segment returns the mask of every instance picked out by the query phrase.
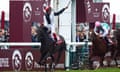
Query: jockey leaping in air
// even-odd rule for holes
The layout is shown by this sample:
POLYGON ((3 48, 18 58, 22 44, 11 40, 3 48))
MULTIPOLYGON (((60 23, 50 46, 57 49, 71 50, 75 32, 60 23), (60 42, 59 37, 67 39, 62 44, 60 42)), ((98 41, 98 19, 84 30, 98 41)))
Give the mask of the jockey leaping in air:
POLYGON ((63 8, 59 11, 58 12, 54 12, 51 6, 46 6, 43 11, 44 13, 44 26, 46 26, 50 32, 51 36, 55 42, 56 41, 59 40, 59 36, 58 38, 55 31, 55 29, 54 16, 57 16, 63 13, 68 7, 70 3, 70 1, 67 6, 63 8))

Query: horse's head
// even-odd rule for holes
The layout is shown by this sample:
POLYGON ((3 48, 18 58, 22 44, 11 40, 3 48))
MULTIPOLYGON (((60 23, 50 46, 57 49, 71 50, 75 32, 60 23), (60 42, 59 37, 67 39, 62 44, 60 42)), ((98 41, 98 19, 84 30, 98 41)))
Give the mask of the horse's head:
POLYGON ((42 41, 43 39, 48 37, 49 36, 48 29, 48 28, 44 26, 40 26, 37 32, 38 36, 38 41, 42 41))
POLYGON ((91 41, 93 41, 97 39, 95 38, 99 38, 98 37, 95 33, 93 29, 92 28, 89 32, 89 36, 91 41))

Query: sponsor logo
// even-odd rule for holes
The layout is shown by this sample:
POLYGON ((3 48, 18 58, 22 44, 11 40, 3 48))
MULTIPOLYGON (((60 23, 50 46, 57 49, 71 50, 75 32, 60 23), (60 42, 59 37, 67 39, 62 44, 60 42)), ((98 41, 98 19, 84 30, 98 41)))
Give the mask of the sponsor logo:
POLYGON ((16 71, 20 71, 22 63, 22 58, 21 54, 19 50, 15 50, 13 53, 12 58, 12 65, 14 70, 16 71))
POLYGON ((29 22, 31 20, 32 12, 32 7, 30 3, 28 2, 26 2, 23 7, 23 19, 25 22, 29 22))
POLYGON ((34 63, 33 60, 34 60, 33 56, 31 52, 27 52, 25 58, 25 65, 27 70, 32 70, 33 64, 34 63))
POLYGON ((102 18, 104 22, 109 22, 110 14, 110 9, 108 5, 106 4, 104 4, 102 8, 102 18))
POLYGON ((89 0, 87 0, 86 3, 86 5, 88 13, 89 15, 92 11, 92 8, 89 0))

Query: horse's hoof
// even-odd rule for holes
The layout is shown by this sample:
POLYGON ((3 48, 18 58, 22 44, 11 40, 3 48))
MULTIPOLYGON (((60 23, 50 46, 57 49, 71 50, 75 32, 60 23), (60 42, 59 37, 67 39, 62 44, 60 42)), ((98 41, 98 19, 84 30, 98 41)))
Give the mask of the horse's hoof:
POLYGON ((100 65, 99 61, 94 61, 93 63, 93 67, 95 70, 99 68, 100 66, 100 65))
POLYGON ((119 68, 120 68, 120 65, 116 66, 119 68))
POLYGON ((96 70, 101 66, 99 65, 97 65, 95 69, 96 70))

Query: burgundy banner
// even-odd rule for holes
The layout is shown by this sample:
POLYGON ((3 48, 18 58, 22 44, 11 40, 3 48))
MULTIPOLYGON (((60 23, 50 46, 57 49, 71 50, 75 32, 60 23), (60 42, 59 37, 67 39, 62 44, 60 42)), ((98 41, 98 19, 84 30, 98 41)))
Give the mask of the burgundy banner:
POLYGON ((5 21, 5 12, 3 10, 1 13, 1 29, 4 29, 5 21))
POLYGON ((10 42, 31 42, 31 26, 33 22, 40 23, 40 24, 43 23, 43 8, 46 3, 49 4, 50 0, 36 0, 32 1, 34 0, 31 0, 27 1, 29 0, 17 1, 11 0, 10 3, 10 42))
MULTIPOLYGON (((38 62, 40 58, 40 53, 39 49, 31 49, 27 48, 25 49, 22 48, 18 49, 12 49, 4 50, 0 50, 0 72, 3 71, 39 71, 43 70, 44 66, 40 66, 38 63, 38 62)), ((62 58, 61 58, 59 63, 56 67, 60 69, 64 69, 64 63, 65 57, 63 52, 62 54, 62 58)), ((57 56, 57 55, 58 54, 54 55, 57 56)))
POLYGON ((90 10, 86 4, 86 8, 85 6, 86 10, 86 21, 89 22, 93 22, 98 21, 105 22, 109 23, 110 21, 110 10, 109 3, 93 3, 92 5, 91 3, 91 8, 90 10))
POLYGON ((76 22, 78 23, 85 22, 94 23, 95 21, 108 22, 109 24, 110 20, 110 7, 109 3, 93 3, 93 1, 91 0, 81 0, 83 1, 79 0, 76 0, 76 22))

